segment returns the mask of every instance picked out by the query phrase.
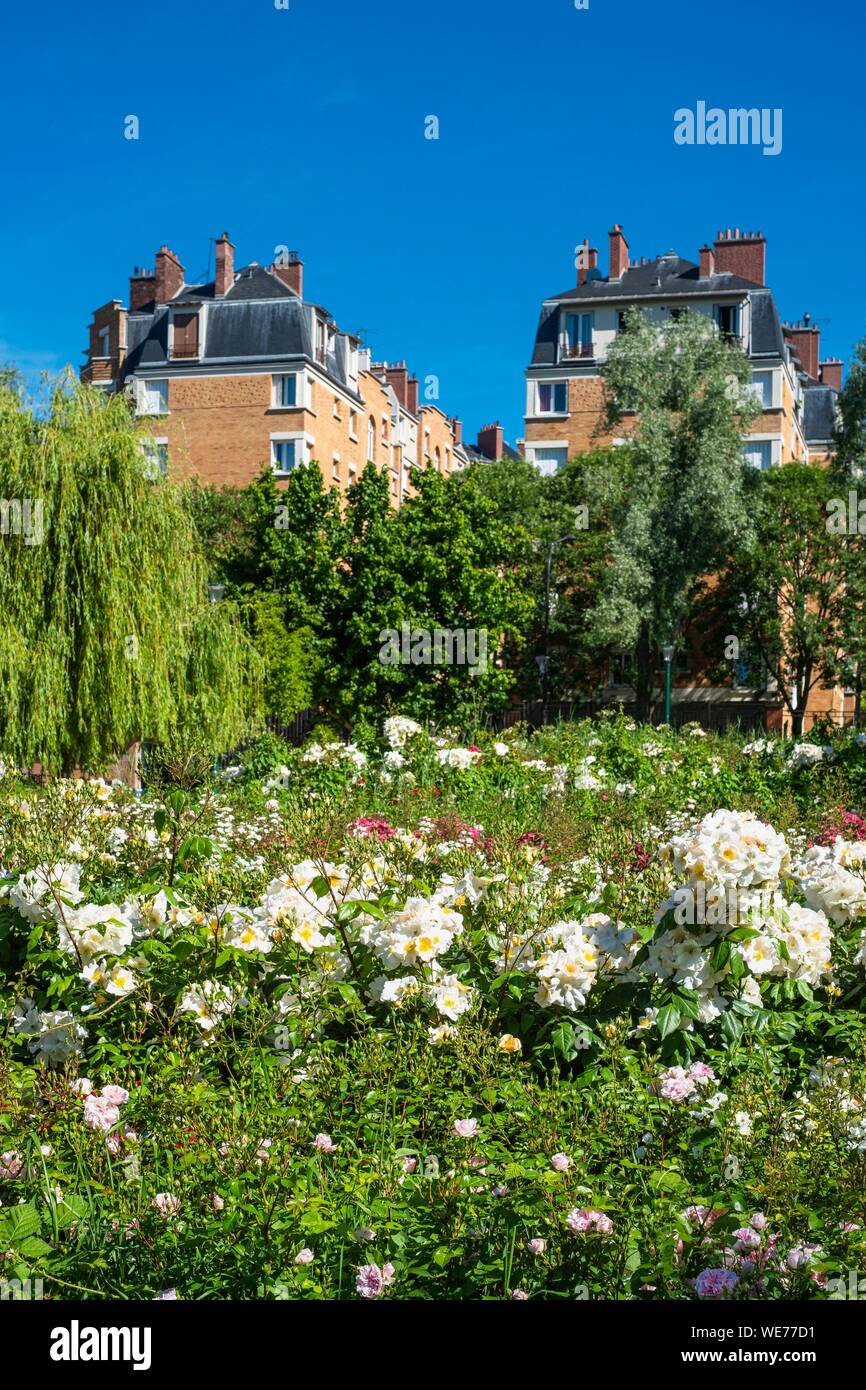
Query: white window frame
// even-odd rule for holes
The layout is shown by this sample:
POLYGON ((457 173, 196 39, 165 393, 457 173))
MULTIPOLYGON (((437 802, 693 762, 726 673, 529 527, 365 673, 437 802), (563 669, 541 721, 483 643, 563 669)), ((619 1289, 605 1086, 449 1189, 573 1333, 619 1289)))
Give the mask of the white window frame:
POLYGON ((160 416, 168 414, 168 379, 164 378, 157 379, 137 379, 137 391, 136 414, 146 416, 160 416))
POLYGON ((563 462, 567 465, 569 450, 569 441, 562 439, 556 440, 539 440, 525 446, 527 461, 531 463, 541 471, 541 464, 537 459, 536 455, 541 452, 552 451, 562 451, 565 456, 563 462))
POLYGON ((314 442, 311 438, 302 431, 270 433, 270 462, 272 470, 276 477, 289 477, 296 467, 309 461, 310 456, 309 452, 314 442), (296 444, 295 455, 295 462, 293 468, 286 470, 277 466, 275 446, 282 443, 292 443, 296 444))
POLYGON ((765 434, 754 434, 746 437, 743 442, 744 461, 752 467, 758 467, 744 457, 750 445, 770 444, 770 457, 769 468, 781 465, 782 445, 782 440, 779 435, 765 434))
POLYGON ((752 393, 765 411, 779 407, 777 373, 771 368, 759 368, 753 370, 751 380, 747 389, 752 393), (769 379, 769 389, 768 393, 769 399, 765 399, 764 392, 759 392, 757 388, 759 384, 756 378, 769 379))
POLYGON ((301 399, 303 388, 301 383, 303 379, 300 373, 293 372, 272 374, 272 408, 277 409, 294 410, 303 408, 301 399), (295 399, 294 404, 287 404, 282 400, 283 384, 288 379, 293 379, 295 384, 294 389, 295 399))
POLYGON ((534 385, 534 413, 537 417, 546 418, 564 418, 569 415, 568 402, 568 380, 552 379, 550 380, 535 380, 534 385), (565 392, 565 410, 552 409, 547 411, 541 409, 540 394, 541 387, 552 387, 552 400, 555 400, 555 392, 557 388, 563 388, 565 392))

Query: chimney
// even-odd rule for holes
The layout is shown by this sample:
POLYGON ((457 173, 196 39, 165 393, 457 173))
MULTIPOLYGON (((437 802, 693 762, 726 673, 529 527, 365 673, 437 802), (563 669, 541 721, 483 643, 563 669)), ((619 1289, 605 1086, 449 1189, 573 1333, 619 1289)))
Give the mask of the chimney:
POLYGON ((726 233, 719 232, 715 244, 715 268, 717 273, 730 273, 763 287, 765 283, 766 241, 760 232, 743 232, 727 229, 726 233))
POLYGON ((398 400, 403 407, 408 409, 408 394, 409 376, 405 361, 392 366, 384 365, 384 374, 387 382, 392 388, 398 400))
POLYGON ((184 283, 184 268, 175 254, 166 246, 162 246, 156 256, 156 304, 165 304, 179 293, 184 283))
POLYGON ((821 383, 839 392, 842 388, 843 363, 840 359, 828 359, 819 363, 821 383))
POLYGON ((234 245, 230 242, 227 231, 223 233, 216 243, 216 267, 214 287, 215 296, 223 296, 231 289, 234 282, 234 245))
POLYGON ((462 430, 462 423, 458 418, 454 417, 451 422, 455 445, 461 446, 463 441, 462 430))
POLYGON ((416 417, 419 413, 419 382, 417 377, 412 376, 407 383, 407 392, 406 409, 416 417))
POLYGON ((478 432, 477 443, 478 451, 489 459, 497 461, 503 457, 503 430, 499 423, 495 423, 484 427, 478 432))
POLYGON ((153 272, 147 271, 143 268, 135 267, 134 272, 129 281, 129 311, 133 312, 145 308, 156 301, 156 278, 153 272))
POLYGON ((792 344, 796 351, 803 369, 812 380, 817 382, 819 378, 820 329, 810 325, 810 314, 805 314, 803 322, 792 326, 784 325, 784 336, 792 344))
POLYGON ((616 223, 609 234, 610 241, 609 274, 610 279, 620 279, 629 266, 628 246, 620 225, 616 223))
POLYGON ((711 277, 715 272, 715 258, 713 248, 706 244, 699 249, 699 272, 701 280, 711 277))
POLYGON ((304 264, 300 259, 297 252, 293 251, 289 253, 288 261, 284 263, 274 263, 268 268, 276 276, 301 299, 303 299, 303 268, 304 264))

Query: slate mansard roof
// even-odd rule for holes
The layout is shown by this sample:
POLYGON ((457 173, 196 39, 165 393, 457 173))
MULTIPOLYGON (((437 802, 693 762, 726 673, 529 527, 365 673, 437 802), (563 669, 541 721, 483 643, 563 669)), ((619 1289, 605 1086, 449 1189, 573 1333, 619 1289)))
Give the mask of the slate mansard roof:
MULTIPOLYGON (((213 283, 185 287, 168 303, 130 312, 127 319, 127 354, 123 368, 124 378, 138 371, 181 366, 168 356, 168 330, 170 311, 207 304, 202 351, 195 361, 196 368, 252 361, 270 361, 278 359, 314 359, 311 306, 302 300, 275 275, 258 265, 242 269, 226 295, 215 298, 213 283)), ((338 332, 334 339, 334 348, 319 365, 351 394, 358 394, 348 379, 348 337, 338 332)))
POLYGON ((556 364, 560 313, 564 305, 574 304, 577 310, 589 310, 597 303, 623 303, 681 297, 722 298, 729 295, 748 296, 751 303, 751 356, 783 356, 785 348, 781 322, 772 292, 730 272, 715 273, 701 278, 699 266, 670 253, 644 265, 628 268, 619 280, 612 281, 596 277, 544 301, 540 315, 531 366, 552 366, 556 364))
POLYGON ((804 432, 807 442, 815 445, 831 442, 836 423, 836 404, 838 392, 830 386, 815 385, 804 390, 804 432))

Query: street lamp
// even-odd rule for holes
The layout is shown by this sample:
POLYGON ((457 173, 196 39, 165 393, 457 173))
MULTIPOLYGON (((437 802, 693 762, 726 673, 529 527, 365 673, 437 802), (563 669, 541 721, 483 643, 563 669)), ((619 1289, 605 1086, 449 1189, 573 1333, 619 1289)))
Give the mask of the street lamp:
POLYGON ((671 678, 672 662, 675 651, 673 643, 662 646, 661 650, 665 665, 665 717, 664 722, 669 725, 671 712, 671 678))
POLYGON ((223 599, 226 587, 224 583, 209 582, 207 586, 209 602, 215 604, 219 602, 223 599))
POLYGON ((536 658, 542 682, 542 724, 546 723, 549 688, 549 666, 550 660, 549 645, 550 597, 551 573, 553 552, 557 546, 574 540, 575 536, 570 533, 548 543, 545 576, 544 648, 543 655, 536 658))

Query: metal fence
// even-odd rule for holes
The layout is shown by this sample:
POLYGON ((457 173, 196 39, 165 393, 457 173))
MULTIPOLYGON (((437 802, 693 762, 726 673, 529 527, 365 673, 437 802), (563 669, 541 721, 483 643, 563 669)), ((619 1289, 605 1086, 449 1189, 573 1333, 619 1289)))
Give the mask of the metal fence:
MULTIPOLYGON (((596 718, 603 710, 620 710, 625 714, 633 713, 634 703, 588 699, 580 701, 527 702, 487 715, 486 724, 492 732, 501 732, 522 722, 532 730, 563 721, 573 721, 596 718)), ((672 702, 670 721, 672 727, 679 728, 688 723, 696 723, 708 731, 721 732, 738 729, 744 732, 762 732, 766 729, 768 706, 756 701, 711 702, 707 701, 672 702)), ((652 705, 650 723, 660 724, 664 716, 663 701, 652 705)))

